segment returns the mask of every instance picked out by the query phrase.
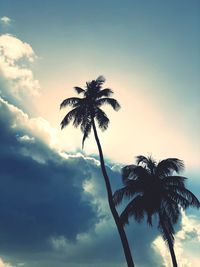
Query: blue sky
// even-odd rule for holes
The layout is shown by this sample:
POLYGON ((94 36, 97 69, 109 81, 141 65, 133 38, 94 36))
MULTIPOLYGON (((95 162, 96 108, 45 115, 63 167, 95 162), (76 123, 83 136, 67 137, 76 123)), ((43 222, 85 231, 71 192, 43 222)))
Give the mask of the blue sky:
MULTIPOLYGON (((200 96, 200 34, 199 1, 164 1, 160 0, 144 1, 61 1, 20 1, 0 0, 0 119, 2 132, 0 157, 3 164, 0 172, 1 184, 1 201, 6 204, 0 206, 2 221, 0 225, 0 233, 3 237, 0 242, 0 266, 6 267, 11 266, 39 267, 52 266, 109 266, 124 267, 124 261, 117 235, 105 199, 104 187, 96 158, 97 150, 92 135, 86 142, 84 151, 81 150, 81 132, 71 126, 61 132, 59 124, 66 111, 59 111, 59 105, 63 99, 73 95, 73 86, 80 86, 102 74, 106 77, 106 87, 111 87, 122 108, 117 114, 105 107, 111 121, 110 126, 106 133, 99 133, 112 180, 113 188, 120 186, 119 165, 132 163, 136 155, 141 154, 147 155, 152 154, 157 160, 169 157, 177 157, 184 160, 186 167, 184 175, 189 177, 188 186, 199 198, 200 148, 199 100, 200 96), (69 177, 66 182, 65 176, 69 177)), ((151 230, 145 225, 134 224, 127 228, 137 267, 170 267, 156 229, 151 230), (134 235, 139 238, 132 239, 134 235)), ((180 260, 180 267, 197 266, 199 252, 194 249, 200 245, 199 211, 188 210, 177 227, 177 253, 180 260)))

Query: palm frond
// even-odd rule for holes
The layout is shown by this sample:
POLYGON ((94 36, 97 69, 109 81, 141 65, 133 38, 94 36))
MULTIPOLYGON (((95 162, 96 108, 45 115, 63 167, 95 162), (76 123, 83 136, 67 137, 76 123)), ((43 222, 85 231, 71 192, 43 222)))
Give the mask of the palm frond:
POLYGON ((147 178, 149 174, 147 170, 141 166, 136 165, 132 164, 134 165, 128 165, 122 168, 122 177, 123 183, 127 184, 127 182, 131 181, 129 180, 142 179, 147 178))
POLYGON ((165 242, 165 244, 166 242, 169 247, 171 242, 172 246, 174 243, 174 234, 173 232, 175 231, 172 231, 173 227, 171 223, 170 225, 169 221, 167 224, 166 222, 164 226, 160 224, 159 225, 158 227, 162 235, 162 237, 165 242))
POLYGON ((79 87, 74 87, 74 90, 79 94, 86 92, 85 91, 83 88, 79 87))
POLYGON ((185 185, 185 180, 188 178, 181 176, 165 176, 162 181, 165 186, 177 186, 184 187, 185 185))
POLYGON ((171 196, 174 192, 174 198, 177 198, 177 202, 178 202, 184 207, 192 206, 198 208, 200 208, 200 203, 196 196, 190 191, 184 187, 176 186, 172 186, 170 189, 170 194, 171 196), (186 201, 181 203, 180 197, 182 196, 185 200, 186 201))
POLYGON ((82 147, 83 149, 85 140, 86 139, 91 131, 91 125, 92 127, 91 121, 91 117, 90 113, 87 108, 83 107, 84 111, 83 114, 83 118, 81 122, 81 131, 83 132, 82 147))
POLYGON ((135 175, 135 169, 137 166, 133 164, 131 165, 124 166, 121 170, 123 183, 124 182, 125 184, 127 180, 134 179, 138 177, 135 175))
POLYGON ((106 81, 105 77, 102 75, 101 75, 97 77, 96 82, 101 85, 106 81))
POLYGON ((117 100, 116 100, 113 98, 109 98, 105 97, 107 98, 102 98, 97 100, 96 103, 98 107, 99 107, 104 104, 106 104, 111 105, 114 110, 117 111, 120 109, 120 105, 117 100))
POLYGON ((97 108, 95 112, 95 118, 97 121, 100 129, 105 130, 108 128, 109 120, 106 114, 99 108, 97 108))
POLYGON ((101 90, 101 84, 96 81, 97 80, 93 80, 90 82, 86 82, 86 89, 84 95, 86 99, 87 97, 88 101, 89 99, 95 101, 93 100, 97 99, 97 96, 98 94, 101 90))
POLYGON ((144 217, 144 206, 142 196, 138 195, 129 203, 121 214, 120 217, 122 224, 124 225, 129 223, 129 219, 132 215, 134 217, 136 221, 140 222, 144 217))
POLYGON ((168 216, 173 224, 177 223, 178 219, 180 215, 179 200, 178 202, 174 200, 174 198, 170 195, 166 195, 162 201, 161 204, 161 210, 163 210, 164 208, 167 218, 168 216))
POLYGON ((179 173, 184 170, 184 162, 182 160, 175 158, 170 158, 163 160, 159 162, 157 166, 156 175, 161 176, 173 175, 171 174, 174 172, 179 173))
POLYGON ((73 106, 73 107, 77 104, 81 102, 82 99, 80 98, 75 97, 71 97, 66 99, 60 104, 60 109, 61 109, 67 106, 68 105, 69 106, 73 106))
POLYGON ((109 97, 112 93, 113 95, 113 91, 111 89, 107 88, 100 90, 98 93, 97 97, 99 98, 104 97, 109 97))
POLYGON ((85 140, 88 136, 91 131, 91 124, 88 124, 85 128, 85 129, 82 141, 82 150, 84 148, 84 144, 85 140))
POLYGON ((152 175, 156 174, 155 173, 156 167, 156 161, 150 156, 149 155, 147 163, 147 167, 152 175))
POLYGON ((81 111, 81 107, 80 110, 74 118, 73 125, 73 126, 77 128, 80 124, 81 126, 81 124, 83 121, 84 117, 84 113, 82 112, 81 111))
POLYGON ((190 206, 190 201, 188 201, 188 199, 184 196, 176 192, 177 193, 170 192, 169 197, 169 202, 170 200, 172 204, 172 202, 176 204, 173 205, 176 206, 174 205, 180 206, 184 209, 185 209, 190 206))
POLYGON ((170 246, 170 242, 173 246, 174 242, 174 233, 175 233, 172 222, 168 216, 167 215, 164 209, 160 212, 159 213, 159 221, 158 228, 159 228, 162 235, 164 241, 170 246))
POLYGON ((152 213, 147 212, 147 224, 150 226, 152 226, 152 213))
POLYGON ((76 109, 73 109, 67 113, 63 120, 61 122, 61 129, 62 129, 68 125, 72 120, 73 118, 77 117, 78 113, 79 113, 79 109, 78 108, 74 108, 76 109))
POLYGON ((142 155, 138 155, 137 157, 136 155, 136 164, 139 165, 141 163, 148 164, 148 158, 142 155))
POLYGON ((137 165, 143 164, 141 165, 143 165, 145 169, 147 169, 150 174, 153 175, 154 173, 155 168, 156 170, 156 162, 151 156, 149 157, 148 158, 142 155, 138 155, 140 156, 136 156, 136 161, 137 165))
POLYGON ((116 206, 120 204, 124 199, 128 199, 128 200, 138 193, 139 191, 140 193, 140 187, 138 185, 138 181, 130 181, 132 182, 131 186, 129 183, 129 185, 115 191, 114 196, 113 194, 113 199, 114 203, 116 206))

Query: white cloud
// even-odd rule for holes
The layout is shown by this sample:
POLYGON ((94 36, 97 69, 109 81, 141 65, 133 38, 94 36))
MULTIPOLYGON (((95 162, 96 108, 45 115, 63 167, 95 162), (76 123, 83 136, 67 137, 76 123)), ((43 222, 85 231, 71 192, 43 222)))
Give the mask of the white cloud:
MULTIPOLYGON (((87 161, 96 166, 100 166, 100 162, 96 159, 78 152, 79 153, 71 154, 66 152, 62 150, 62 147, 59 138, 59 129, 52 127, 48 121, 41 117, 32 117, 28 116, 28 114, 24 112, 19 108, 0 97, 0 109, 1 113, 5 112, 12 115, 11 126, 12 129, 20 133, 15 137, 21 144, 25 143, 29 143, 31 144, 35 143, 39 140, 45 143, 50 149, 54 149, 63 159, 67 159, 82 158, 87 161), (23 133, 21 133, 21 129, 24 129, 23 133)), ((35 160, 39 159, 39 162, 45 162, 45 159, 38 158, 38 154, 35 159, 33 152, 25 151, 23 149, 23 154, 30 155, 35 160)), ((92 183, 89 180, 88 183, 92 183)))
POLYGON ((28 136, 30 135, 22 135, 24 136, 19 136, 18 140, 22 142, 34 142, 35 140, 35 138, 33 137, 28 136))
POLYGON ((14 105, 10 104, 6 101, 0 97, 0 107, 3 106, 7 109, 8 109, 11 114, 15 115, 14 117, 13 115, 12 125, 11 127, 17 130, 24 129, 24 131, 28 134, 24 134, 21 136, 17 136, 17 139, 21 142, 34 142, 35 138, 37 138, 41 140, 50 147, 53 148, 57 148, 58 150, 59 146, 57 136, 57 130, 50 125, 49 122, 42 118, 41 117, 31 118, 25 113, 14 105))
MULTIPOLYGON (((188 267, 197 266, 196 264, 198 261, 198 254, 193 250, 193 246, 195 246, 199 247, 200 237, 200 225, 195 216, 187 216, 183 210, 182 212, 182 216, 181 223, 182 227, 180 231, 179 230, 175 236, 175 245, 174 247, 177 259, 178 265, 181 267, 188 267)), ((161 237, 160 236, 156 238, 152 244, 152 246, 156 252, 160 254, 163 260, 164 266, 167 267, 171 267, 171 260, 170 253, 167 246, 161 237)))
POLYGON ((11 21, 11 19, 9 17, 5 16, 4 16, 0 18, 0 22, 5 25, 10 25, 11 21))
POLYGON ((11 60, 15 61, 23 57, 27 57, 29 61, 33 61, 35 56, 34 52, 31 46, 28 44, 13 36, 9 34, 3 34, 5 35, 1 35, 0 40, 1 53, 3 54, 8 61, 12 61, 11 60))
POLYGON ((14 266, 10 264, 5 262, 0 258, 0 267, 14 267, 14 266))
POLYGON ((5 95, 10 94, 18 99, 24 95, 24 94, 37 95, 39 94, 39 87, 40 89, 39 81, 35 79, 33 73, 28 64, 35 60, 36 56, 32 48, 29 44, 22 41, 16 37, 9 34, 5 34, 0 36, 0 70, 1 74, 4 79, 8 84, 8 86, 2 86, 2 90, 5 95))
POLYGON ((176 239, 177 237, 180 242, 186 242, 190 241, 192 242, 199 241, 200 243, 200 225, 197 221, 195 216, 186 216, 185 212, 182 212, 182 228, 176 235, 176 239))

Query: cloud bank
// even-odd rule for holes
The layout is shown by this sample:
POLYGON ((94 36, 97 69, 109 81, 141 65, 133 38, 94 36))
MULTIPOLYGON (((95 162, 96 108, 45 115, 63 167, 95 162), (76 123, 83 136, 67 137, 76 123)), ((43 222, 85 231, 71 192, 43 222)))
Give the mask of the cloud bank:
POLYGON ((1 77, 0 81, 2 85, 0 89, 1 93, 4 97, 13 97, 19 99, 23 98, 26 94, 35 96, 39 94, 40 84, 39 86, 39 81, 35 79, 32 71, 30 68, 30 63, 33 63, 36 57, 36 55, 33 50, 31 46, 27 43, 22 41, 16 37, 12 35, 8 34, 4 34, 0 36, 0 77, 1 77))
MULTIPOLYGON (((197 216, 193 215, 187 215, 183 210, 182 212, 182 216, 180 224, 180 228, 177 232, 175 236, 175 251, 179 267, 187 267, 198 266, 199 257, 199 253, 198 249, 200 240, 200 230, 199 219, 197 216)), ((154 250, 161 254, 164 266, 167 267, 171 267, 171 261, 170 254, 166 245, 160 236, 156 238, 152 244, 152 246, 154 250)))
MULTIPOLYGON (((30 118, 22 111, 1 98, 0 103, 1 148, 0 155, 1 166, 0 173, 0 210, 1 214, 0 229, 1 242, 0 247, 2 255, 7 256, 15 267, 19 262, 24 262, 24 266, 63 266, 67 263, 71 266, 86 266, 90 265, 95 266, 125 266, 124 259, 119 238, 108 208, 106 194, 98 160, 80 155, 71 156, 64 152, 57 151, 54 147, 50 147, 51 133, 49 137, 43 126, 38 130, 39 119, 30 118)), ((127 229, 130 237, 134 237, 130 243, 136 253, 136 260, 142 264, 144 257, 149 260, 149 266, 157 266, 152 253, 151 248, 138 252, 149 242, 153 241, 157 234, 153 231, 149 234, 146 226, 135 225, 127 229), (141 239, 139 246, 135 243, 143 232, 147 232, 146 238, 141 239)), ((120 182, 119 172, 108 167, 108 171, 114 188, 118 187, 120 182)))

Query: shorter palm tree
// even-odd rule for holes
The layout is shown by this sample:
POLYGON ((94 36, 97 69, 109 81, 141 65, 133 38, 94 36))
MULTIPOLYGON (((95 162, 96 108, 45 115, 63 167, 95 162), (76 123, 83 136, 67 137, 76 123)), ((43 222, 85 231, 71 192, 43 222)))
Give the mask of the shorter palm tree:
POLYGON ((179 173, 184 169, 184 165, 183 161, 176 158, 168 158, 157 163, 152 157, 136 156, 136 165, 129 165, 122 168, 122 178, 124 185, 124 187, 116 191, 113 196, 115 205, 120 204, 124 199, 128 199, 129 203, 122 212, 120 217, 123 224, 124 225, 129 223, 129 219, 132 215, 138 223, 146 216, 148 225, 152 226, 152 216, 157 214, 158 222, 158 228, 160 231, 164 240, 168 245, 172 261, 174 267, 178 267, 174 249, 174 235, 175 233, 174 226, 177 222, 180 216, 181 208, 185 209, 190 206, 200 208, 200 203, 194 194, 185 187, 185 177, 174 175, 174 172, 179 173))

